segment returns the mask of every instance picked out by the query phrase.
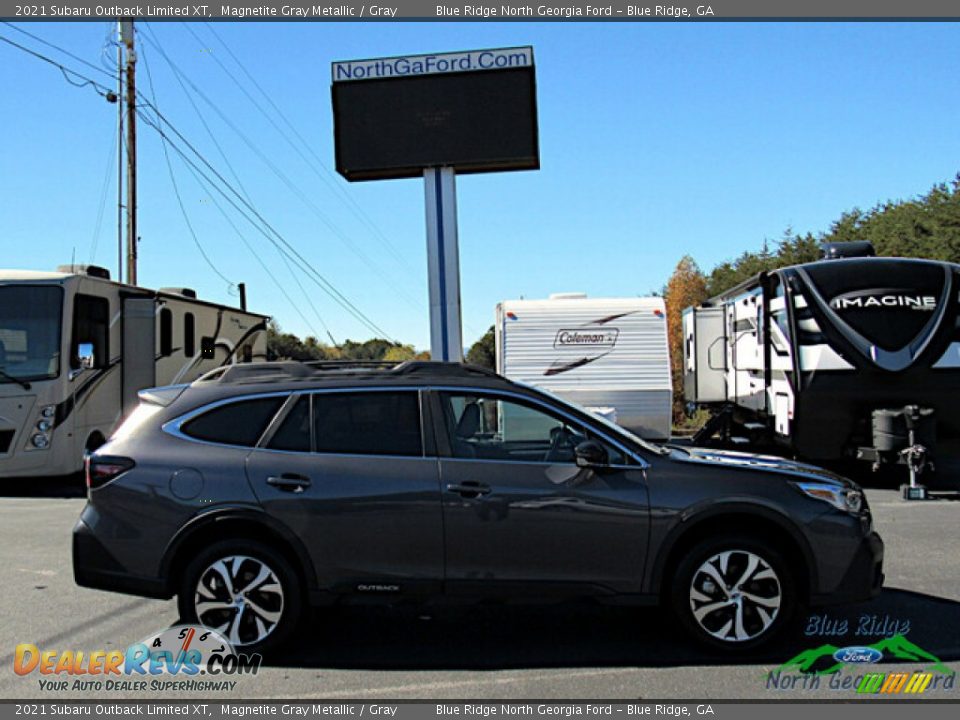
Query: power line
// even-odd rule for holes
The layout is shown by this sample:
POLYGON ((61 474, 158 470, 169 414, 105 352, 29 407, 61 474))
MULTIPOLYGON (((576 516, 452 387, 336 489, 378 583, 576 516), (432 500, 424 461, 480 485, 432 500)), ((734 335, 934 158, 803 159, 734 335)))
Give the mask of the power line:
MULTIPOLYGON (((187 212, 182 199, 168 151, 166 138, 162 136, 162 146, 167 167, 172 186, 183 218, 191 236, 201 255, 212 271, 232 288, 236 286, 216 265, 209 256, 199 239, 187 212)), ((148 82, 153 102, 157 101, 150 69, 145 48, 141 48, 140 53, 142 57, 147 74, 148 82)))
POLYGON ((16 42, 4 36, 0 36, 0 41, 4 42, 34 57, 59 69, 68 83, 76 87, 81 87, 92 86, 97 93, 106 98, 116 98, 116 94, 111 89, 88 77, 78 72, 67 67, 61 63, 53 59, 16 42), (71 79, 71 76, 79 78, 84 82, 78 82, 71 79))
POLYGON ((184 163, 198 185, 205 193, 223 217, 253 256, 264 271, 277 287, 280 292, 286 299, 293 310, 298 313, 307 327, 311 329, 315 336, 319 334, 297 304, 292 299, 285 289, 245 236, 230 217, 226 211, 213 195, 207 193, 202 180, 194 169, 184 163))
POLYGON ((107 159, 101 191, 98 212, 91 241, 91 244, 88 263, 93 264, 96 255, 105 208, 108 188, 117 146, 117 133, 111 127, 111 134, 113 139, 107 159))
MULTIPOLYGON (((186 152, 167 136, 169 144, 187 163, 196 169, 200 176, 243 216, 254 228, 292 260, 296 259, 302 268, 309 270, 308 276, 326 293, 359 321, 369 329, 392 342, 397 342, 360 310, 307 261, 280 233, 257 212, 189 142, 154 106, 154 111, 162 121, 190 150, 203 164, 262 225, 258 224, 242 209, 232 197, 210 178, 187 156, 186 152)), ((143 111, 137 111, 145 123, 162 135, 166 135, 165 130, 143 111)))
MULTIPOLYGON (((253 206, 252 197, 243 184, 239 176, 193 98, 179 74, 174 72, 175 77, 183 92, 217 150, 220 156, 249 204, 253 206)), ((315 304, 284 255, 280 254, 280 256, 309 306, 332 341, 333 337, 315 304)), ((300 312, 298 304, 293 306, 313 331, 315 336, 320 337, 318 333, 300 312)), ((249 249, 253 252, 245 238, 227 217, 231 225, 249 249)), ((154 44, 159 44, 155 34, 149 26, 145 26, 152 36, 154 44)), ((266 267, 258 256, 254 253, 257 260, 266 267)), ((217 204, 219 210, 223 213, 223 209, 217 204)), ((289 298, 283 290, 285 296, 289 298)))
MULTIPOLYGON (((322 210, 245 134, 237 127, 235 123, 190 80, 155 41, 147 38, 148 42, 162 55, 175 73, 179 74, 200 98, 207 103, 228 127, 241 138, 247 146, 281 181, 330 231, 337 238, 361 259, 368 268, 377 274, 394 289, 398 296, 415 307, 419 307, 416 301, 396 283, 394 278, 380 267, 322 210)), ((256 105, 256 99, 251 99, 256 105)))
MULTIPOLYGON (((313 157, 315 164, 310 162, 296 145, 276 123, 270 118, 268 114, 215 55, 211 55, 214 60, 254 104, 314 173, 329 187, 357 218, 364 222, 377 238, 380 243, 400 262, 412 271, 407 259, 387 237, 353 197, 344 190, 334 174, 318 155, 311 145, 303 137, 282 111, 217 32, 210 23, 205 23, 208 30, 218 41, 250 82, 271 106, 278 116, 300 142, 304 149, 313 157), (316 164, 321 167, 325 173, 318 172, 316 164)), ((201 40, 187 23, 183 23, 187 30, 200 42, 201 40)))
MULTIPOLYGON (((381 337, 396 343, 397 341, 371 320, 318 271, 254 208, 237 192, 209 162, 172 124, 149 99, 144 98, 148 107, 156 114, 157 120, 152 118, 138 106, 137 113, 146 124, 158 132, 187 164, 193 169, 279 251, 298 264, 317 286, 367 328, 381 337), (253 220, 228 193, 207 176, 167 134, 161 126, 161 122, 173 132, 220 182, 248 209, 262 226, 253 220)), ((69 81, 69 74, 84 81, 79 87, 91 86, 100 94, 106 97, 108 92, 115 97, 115 93, 96 81, 38 52, 24 46, 4 36, 0 36, 0 40, 59 69, 69 81)))
POLYGON ((64 54, 90 68, 113 78, 114 74, 80 57, 69 51, 27 31, 16 25, 7 21, 2 21, 3 24, 19 32, 44 45, 64 54))

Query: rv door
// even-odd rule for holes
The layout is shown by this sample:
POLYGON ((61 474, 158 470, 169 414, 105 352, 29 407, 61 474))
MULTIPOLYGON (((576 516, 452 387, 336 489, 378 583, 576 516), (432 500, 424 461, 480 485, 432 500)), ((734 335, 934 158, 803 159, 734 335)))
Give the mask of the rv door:
POLYGON ((155 300, 151 297, 131 297, 123 299, 122 381, 122 395, 123 415, 126 416, 138 403, 138 393, 141 389, 152 387, 156 384, 155 375, 155 322, 155 300))

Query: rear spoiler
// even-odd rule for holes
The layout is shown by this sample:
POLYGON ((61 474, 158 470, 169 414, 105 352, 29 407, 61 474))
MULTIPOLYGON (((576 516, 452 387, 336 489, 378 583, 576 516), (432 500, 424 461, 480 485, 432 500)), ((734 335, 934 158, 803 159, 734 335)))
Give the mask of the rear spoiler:
POLYGON ((138 397, 141 403, 145 403, 165 407, 169 405, 178 398, 190 384, 178 384, 169 386, 150 388, 144 389, 138 392, 138 397))

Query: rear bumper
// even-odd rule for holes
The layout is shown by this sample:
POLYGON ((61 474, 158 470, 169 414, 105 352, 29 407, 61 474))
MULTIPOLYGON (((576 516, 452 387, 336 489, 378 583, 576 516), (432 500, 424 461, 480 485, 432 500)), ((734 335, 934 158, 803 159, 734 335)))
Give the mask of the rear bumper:
POLYGON ((96 537, 87 524, 82 519, 77 522, 73 532, 72 551, 74 578, 77 585, 84 587, 160 599, 166 599, 173 596, 162 579, 138 576, 128 572, 96 537))
POLYGON ((810 602, 811 606, 819 606, 861 602, 874 598, 879 594, 882 588, 884 577, 883 571, 884 545, 882 540, 876 532, 871 532, 863 539, 854 556, 838 587, 828 593, 811 595, 810 602))

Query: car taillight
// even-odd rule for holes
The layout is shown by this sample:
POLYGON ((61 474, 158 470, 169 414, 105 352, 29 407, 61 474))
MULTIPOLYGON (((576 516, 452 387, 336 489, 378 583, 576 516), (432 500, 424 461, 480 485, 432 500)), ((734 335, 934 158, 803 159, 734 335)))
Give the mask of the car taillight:
POLYGON ((135 466, 135 462, 131 458, 112 456, 99 456, 91 455, 86 458, 86 484, 89 489, 97 489, 135 466))

